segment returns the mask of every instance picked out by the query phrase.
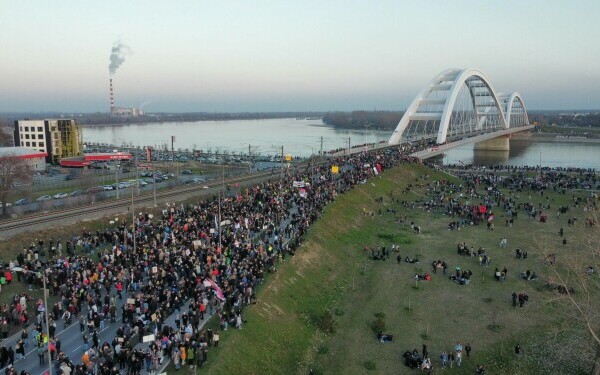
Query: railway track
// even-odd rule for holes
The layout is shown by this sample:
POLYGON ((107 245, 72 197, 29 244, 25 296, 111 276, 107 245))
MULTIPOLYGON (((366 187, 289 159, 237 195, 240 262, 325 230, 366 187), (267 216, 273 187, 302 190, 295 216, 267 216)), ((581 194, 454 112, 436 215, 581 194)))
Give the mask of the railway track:
MULTIPOLYGON (((18 218, 5 220, 0 222, 0 232, 10 231, 32 227, 42 223, 46 224, 78 216, 95 214, 104 212, 112 209, 125 208, 131 204, 131 197, 123 197, 115 200, 100 202, 92 205, 82 206, 50 211, 28 215, 18 218)), ((178 198, 182 196, 194 194, 199 195, 216 192, 214 191, 220 189, 226 184, 248 184, 265 181, 271 178, 278 178, 279 174, 273 174, 270 172, 263 172, 254 174, 231 177, 221 180, 210 181, 202 185, 192 184, 161 191, 156 193, 156 200, 161 201, 168 198, 178 198)), ((138 196, 134 197, 133 201, 136 206, 151 204, 154 202, 154 195, 151 191, 138 196)))

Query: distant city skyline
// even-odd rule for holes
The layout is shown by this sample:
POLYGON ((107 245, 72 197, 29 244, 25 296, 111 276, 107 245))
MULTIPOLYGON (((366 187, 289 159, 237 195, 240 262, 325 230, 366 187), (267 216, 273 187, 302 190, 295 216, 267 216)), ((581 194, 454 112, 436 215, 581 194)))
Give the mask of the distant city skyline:
POLYGON ((600 58, 600 28, 596 25, 600 10, 600 1, 477 1, 473 0, 400 2, 396 1, 333 1, 221 2, 189 1, 165 2, 153 0, 85 2, 66 0, 55 2, 33 1, 4 3, 0 15, 5 37, 0 39, 3 56, 0 60, 0 112, 109 112, 108 84, 111 49, 120 41, 124 60, 113 60, 115 99, 118 106, 142 106, 150 112, 263 112, 353 110, 404 110, 434 75, 448 68, 479 68, 487 74, 499 92, 520 91, 529 110, 600 110, 600 69, 596 66, 600 58))

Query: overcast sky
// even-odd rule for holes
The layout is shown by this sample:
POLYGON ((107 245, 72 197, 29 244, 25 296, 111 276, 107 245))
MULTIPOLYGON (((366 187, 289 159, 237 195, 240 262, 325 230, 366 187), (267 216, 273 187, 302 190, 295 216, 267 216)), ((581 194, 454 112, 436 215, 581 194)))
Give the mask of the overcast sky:
POLYGON ((499 92, 520 91, 529 109, 600 109, 600 1, 505 0, 375 1, 330 0, 262 1, 258 0, 220 1, 159 1, 3 0, 0 4, 0 111, 108 111, 108 63, 113 42, 119 40, 132 49, 114 75, 115 97, 118 106, 137 106, 144 103, 147 111, 206 111, 211 112, 381 109, 402 110, 434 75, 447 68, 477 67, 486 73, 499 92))

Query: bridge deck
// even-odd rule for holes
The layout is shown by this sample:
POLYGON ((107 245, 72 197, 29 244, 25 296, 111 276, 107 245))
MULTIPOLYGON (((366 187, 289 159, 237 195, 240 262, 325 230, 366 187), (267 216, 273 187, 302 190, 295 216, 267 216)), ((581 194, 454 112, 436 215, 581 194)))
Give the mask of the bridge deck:
POLYGON ((466 138, 456 141, 433 147, 411 154, 411 156, 417 157, 421 159, 427 159, 441 154, 453 148, 470 143, 476 143, 501 136, 531 129, 535 126, 533 125, 528 125, 520 127, 505 129, 472 137, 466 138))

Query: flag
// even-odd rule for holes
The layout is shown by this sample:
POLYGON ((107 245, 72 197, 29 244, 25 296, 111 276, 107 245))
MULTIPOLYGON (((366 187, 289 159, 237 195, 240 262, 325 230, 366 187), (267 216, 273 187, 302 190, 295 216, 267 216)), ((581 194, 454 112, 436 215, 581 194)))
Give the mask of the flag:
POLYGON ((226 300, 225 299, 224 295, 221 289, 217 284, 216 282, 209 278, 210 279, 207 279, 215 291, 217 298, 218 298, 222 301, 226 300))
POLYGON ((331 172, 334 174, 338 174, 339 172, 339 167, 337 165, 333 165, 331 168, 331 172))
POLYGON ((301 188, 299 192, 300 197, 305 198, 307 195, 307 193, 306 189, 302 188, 301 188))

